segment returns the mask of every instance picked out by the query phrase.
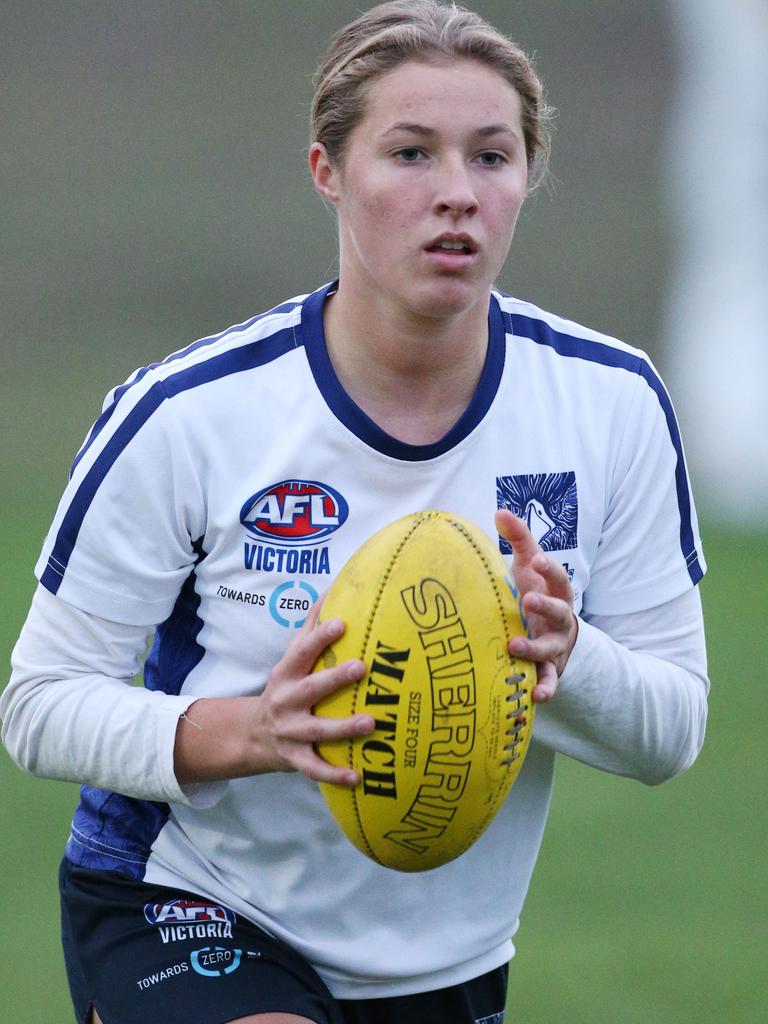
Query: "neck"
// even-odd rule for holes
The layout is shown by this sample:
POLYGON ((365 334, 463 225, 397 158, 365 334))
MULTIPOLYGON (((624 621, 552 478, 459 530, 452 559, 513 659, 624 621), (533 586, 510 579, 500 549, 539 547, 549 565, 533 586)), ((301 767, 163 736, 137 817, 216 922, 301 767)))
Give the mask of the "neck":
POLYGON ((361 307, 349 298, 351 292, 340 285, 339 291, 326 302, 324 324, 329 355, 341 384, 358 406, 385 431, 400 440, 415 444, 430 444, 442 438, 464 412, 478 384, 485 360, 488 342, 487 304, 478 305, 455 316, 440 319, 417 315, 402 309, 361 307))

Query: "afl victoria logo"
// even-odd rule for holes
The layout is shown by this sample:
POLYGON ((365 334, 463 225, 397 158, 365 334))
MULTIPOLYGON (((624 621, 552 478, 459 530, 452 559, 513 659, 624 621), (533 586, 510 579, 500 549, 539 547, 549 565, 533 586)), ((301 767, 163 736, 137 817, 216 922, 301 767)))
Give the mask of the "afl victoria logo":
POLYGON ((326 484, 317 481, 295 480, 285 480, 262 490, 249 498, 242 507, 240 514, 240 522, 253 537, 263 541, 287 544, 310 544, 321 541, 337 530, 346 521, 348 514, 348 504, 340 493, 326 484))

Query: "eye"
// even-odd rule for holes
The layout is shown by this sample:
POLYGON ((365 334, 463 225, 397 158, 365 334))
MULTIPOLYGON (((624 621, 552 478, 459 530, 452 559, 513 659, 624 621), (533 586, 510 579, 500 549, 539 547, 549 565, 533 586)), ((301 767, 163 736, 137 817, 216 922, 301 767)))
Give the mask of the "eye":
POLYGON ((501 153, 493 151, 480 153, 477 159, 483 166, 490 167, 494 167, 499 166, 507 162, 507 158, 501 153))
POLYGON ((395 150, 394 156, 404 164, 415 164, 422 160, 426 159, 426 154, 415 145, 408 145, 399 150, 395 150))
POLYGON ((394 155, 399 159, 407 163, 415 163, 425 156, 423 151, 415 147, 406 147, 395 151, 394 155))

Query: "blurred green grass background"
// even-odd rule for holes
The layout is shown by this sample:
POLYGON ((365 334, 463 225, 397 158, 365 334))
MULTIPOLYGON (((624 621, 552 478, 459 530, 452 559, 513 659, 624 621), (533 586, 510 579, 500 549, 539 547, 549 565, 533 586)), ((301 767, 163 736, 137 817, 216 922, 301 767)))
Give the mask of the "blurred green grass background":
MULTIPOLYGON (((560 759, 550 822, 517 939, 518 953, 511 966, 510 1019, 514 1024, 566 1021, 572 1024, 763 1024, 768 1003, 768 888, 766 884, 765 696, 764 667, 756 652, 765 632, 765 568, 768 563, 768 533, 748 535, 712 528, 704 531, 709 570, 702 585, 713 687, 707 743, 697 763, 684 776, 653 790, 560 759)), ((3 976, 1 1019, 18 1024, 65 1021, 71 1019, 58 939, 57 869, 77 794, 76 786, 24 777, 4 753, 0 754, 0 861, 3 867, 3 927, 0 931, 0 960, 3 976)), ((18 515, 3 522, 11 560, 2 576, 0 650, 9 651, 25 615, 34 583, 30 572, 46 523, 39 515, 18 515)))
MULTIPOLYGON (((330 34, 369 0, 131 0, 29 0, 4 6, 0 45, 5 143, 0 161, 0 437, 0 655, 5 665, 34 589, 32 569, 75 450, 98 412, 102 396, 136 367, 333 277, 336 262, 334 221, 313 195, 303 163, 311 74, 330 34)), ((518 937, 510 984, 510 1024, 762 1024, 768 1017, 768 838, 765 692, 768 530, 748 533, 713 524, 705 515, 703 534, 709 572, 703 583, 713 688, 708 739, 698 763, 683 777, 653 791, 561 760, 549 826, 518 937)), ((535 54, 558 117, 550 185, 525 205, 501 287, 647 349, 665 372, 664 292, 673 275, 675 238, 664 189, 667 108, 677 73, 668 4, 661 0, 478 0, 473 6, 535 54)), ((57 868, 77 794, 76 787, 24 777, 0 749, 0 897, 5 913, 0 936, 1 1022, 57 1024, 71 1019, 58 942, 57 868)))

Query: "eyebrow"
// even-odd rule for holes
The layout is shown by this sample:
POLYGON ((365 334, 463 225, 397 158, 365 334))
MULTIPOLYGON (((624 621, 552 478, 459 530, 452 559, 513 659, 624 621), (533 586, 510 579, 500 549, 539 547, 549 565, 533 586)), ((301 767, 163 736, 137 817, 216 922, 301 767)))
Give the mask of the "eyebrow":
MULTIPOLYGON (((437 134, 436 130, 427 126, 416 123, 408 122, 398 122, 385 131, 385 136, 397 132, 406 132, 426 137, 432 137, 437 134)), ((485 126, 476 130, 474 134, 483 138, 502 134, 516 136, 517 134, 510 126, 502 123, 485 126)))

